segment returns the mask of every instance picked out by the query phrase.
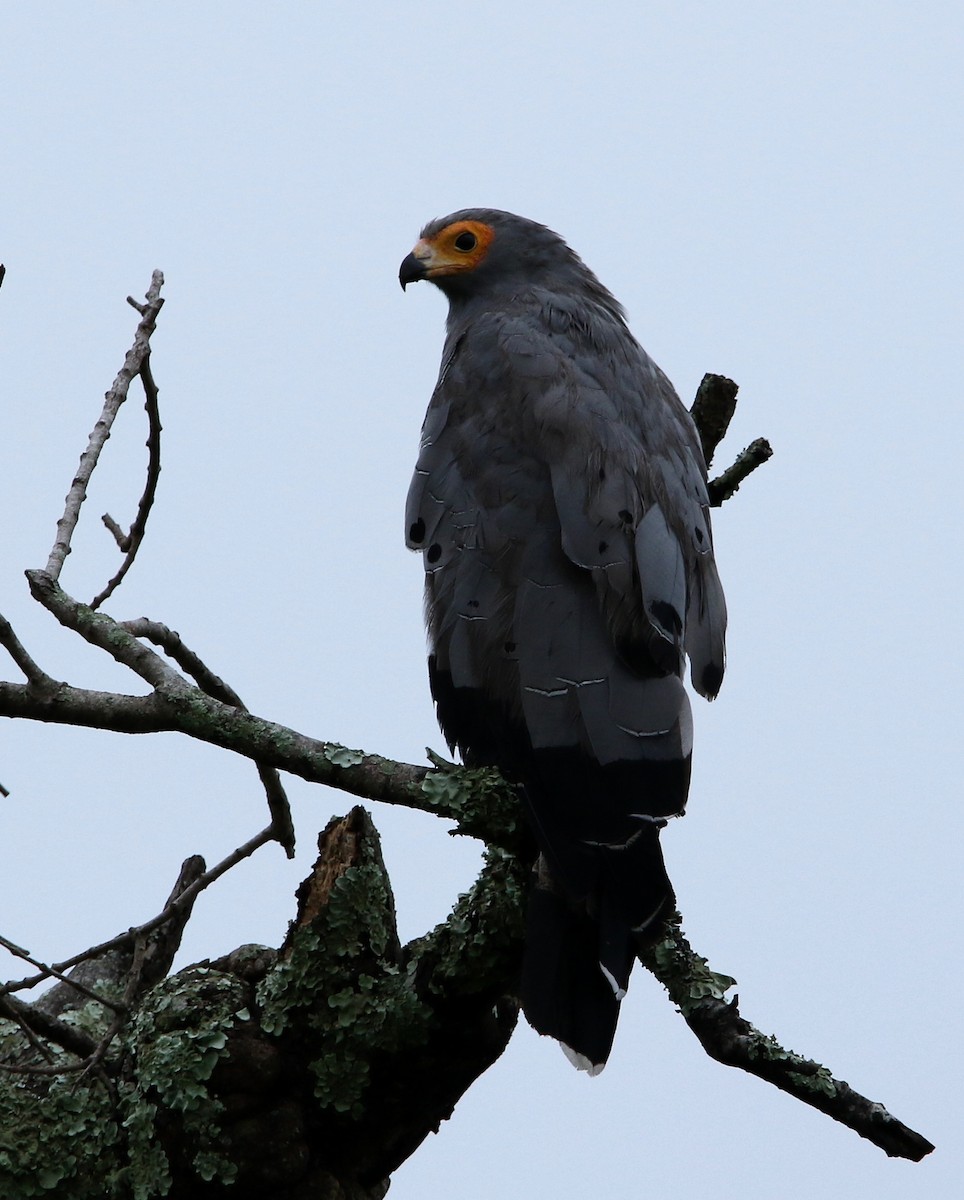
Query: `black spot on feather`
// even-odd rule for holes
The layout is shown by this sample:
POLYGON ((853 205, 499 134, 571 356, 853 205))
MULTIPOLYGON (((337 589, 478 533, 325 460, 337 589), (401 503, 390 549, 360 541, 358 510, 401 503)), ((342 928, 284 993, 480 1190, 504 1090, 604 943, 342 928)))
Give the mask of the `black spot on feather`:
POLYGON ((669 632, 678 635, 682 629, 682 623, 679 615, 672 605, 664 601, 655 601, 651 607, 651 612, 654 618, 669 632))

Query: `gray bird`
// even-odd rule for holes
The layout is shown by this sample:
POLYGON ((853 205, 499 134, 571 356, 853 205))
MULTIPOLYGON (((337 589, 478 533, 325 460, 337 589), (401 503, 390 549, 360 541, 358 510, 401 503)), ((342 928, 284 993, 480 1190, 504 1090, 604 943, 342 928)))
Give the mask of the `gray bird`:
POLYGON ((431 688, 444 736, 468 765, 493 765, 521 785, 539 851, 528 909, 521 998, 530 1025, 560 1041, 575 1064, 596 1074, 608 1057, 635 955, 676 903, 659 844, 659 829, 685 807, 690 773, 693 722, 682 678, 687 655, 695 691, 712 700, 723 681, 726 608, 713 554, 704 458, 694 423, 668 380, 630 334, 622 307, 559 236, 540 224, 503 211, 471 208, 428 223, 399 271, 401 285, 428 278, 446 295, 450 306, 440 375, 427 412, 406 514, 408 545, 424 555, 431 688))

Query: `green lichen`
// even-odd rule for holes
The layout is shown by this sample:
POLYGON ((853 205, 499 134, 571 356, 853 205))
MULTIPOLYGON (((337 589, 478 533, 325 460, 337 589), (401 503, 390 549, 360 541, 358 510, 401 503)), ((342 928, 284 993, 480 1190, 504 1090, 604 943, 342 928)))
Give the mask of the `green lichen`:
MULTIPOLYGON (((788 1072, 788 1078, 802 1088, 832 1098, 837 1096, 838 1088, 837 1083, 829 1069, 823 1066, 818 1066, 814 1069, 805 1073, 795 1072, 788 1072)), ((800 1058, 801 1062, 806 1061, 800 1058)))
POLYGON ((293 934, 287 956, 270 971, 258 988, 262 1030, 276 1035, 294 1027, 303 1038, 315 1080, 314 1092, 322 1108, 361 1117, 373 1057, 392 1053, 423 1040, 432 1012, 418 1000, 411 976, 394 961, 395 937, 392 899, 383 867, 373 847, 363 844, 360 862, 344 871, 334 883, 321 913, 293 934))
POLYGON ((476 982, 485 987, 493 977, 517 967, 524 934, 524 914, 527 891, 526 870, 515 856, 493 847, 486 852, 484 868, 471 891, 460 896, 447 921, 408 947, 412 957, 432 965, 431 990, 440 993, 448 990, 454 982, 463 991, 476 982))
MULTIPOLYGON (((201 1179, 231 1181, 235 1168, 222 1153, 219 1119, 223 1106, 208 1091, 207 1082, 227 1046, 227 1035, 245 1001, 242 985, 233 977, 198 968, 164 981, 145 998, 135 1017, 111 1050, 109 1062, 122 1062, 126 1069, 111 1091, 97 1072, 49 1077, 0 1073, 0 1195, 5 1200, 26 1200, 45 1196, 73 1200, 149 1200, 166 1195, 172 1182, 169 1164, 156 1136, 159 1110, 176 1115, 196 1149, 192 1165, 201 1179)), ((60 1019, 98 1037, 108 1019, 102 1006, 92 1001, 80 1009, 65 1013, 60 1019)), ((33 1053, 22 1034, 7 1021, 0 1023, 0 1047, 7 1063, 18 1050, 22 1056, 33 1053)), ((53 1066, 75 1066, 76 1059, 52 1045, 53 1066)))
MULTIPOLYGON (((158 1106, 175 1113, 197 1149, 192 1163, 202 1179, 230 1182, 237 1170, 222 1151, 220 1121, 223 1105, 209 1092, 208 1082, 228 1043, 228 1031, 233 1027, 244 1004, 244 988, 236 978, 201 967, 169 978, 152 991, 139 1010, 125 1036, 125 1048, 134 1057, 136 1082, 121 1092, 131 1162, 155 1171, 155 1186, 159 1186, 167 1172, 154 1140, 154 1120, 158 1106)), ((161 1192, 135 1190, 136 1200, 161 1192)))
POLYGON ((76 1088, 74 1076, 54 1077, 43 1091, 23 1075, 5 1075, 0 1081, 0 1194, 7 1200, 29 1200, 34 1197, 68 1197, 72 1200, 97 1200, 115 1193, 105 1191, 105 1179, 109 1179, 115 1164, 115 1150, 120 1134, 110 1095, 99 1080, 76 1088))
MULTIPOLYGON (((104 1181, 113 1169, 120 1134, 117 1116, 102 1077, 95 1074, 80 1079, 71 1070, 78 1060, 60 1047, 49 1043, 46 1058, 41 1061, 17 1024, 0 1020, 0 1059, 6 1063, 66 1071, 60 1076, 0 1072, 0 1195, 6 1200, 55 1195, 80 1200, 104 1197, 104 1181)), ((92 1000, 80 1008, 63 1013, 59 1019, 98 1040, 107 1028, 113 1013, 92 1000)), ((103 980, 87 981, 88 986, 109 997, 119 989, 103 980)), ((107 1061, 116 1058, 116 1049, 107 1061)))
POLYGON ((362 752, 348 748, 336 743, 326 743, 323 752, 324 758, 333 765, 344 768, 359 765, 364 762, 365 756, 362 752))
POLYGON ((420 785, 421 794, 439 814, 456 821, 459 833, 482 838, 489 842, 514 841, 524 827, 518 793, 499 772, 491 768, 466 769, 448 762, 429 750, 429 757, 436 769, 425 776, 420 785))
POLYGON ((729 976, 712 970, 705 959, 694 952, 683 937, 677 919, 669 921, 666 936, 647 948, 643 957, 666 988, 684 1016, 688 1016, 706 1000, 724 1000, 727 992, 736 985, 736 980, 729 976))

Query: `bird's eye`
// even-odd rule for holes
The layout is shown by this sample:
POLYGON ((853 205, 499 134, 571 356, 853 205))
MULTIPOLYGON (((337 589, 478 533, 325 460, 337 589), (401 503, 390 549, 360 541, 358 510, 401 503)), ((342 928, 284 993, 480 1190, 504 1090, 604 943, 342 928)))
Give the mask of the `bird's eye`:
POLYGON ((461 252, 469 252, 476 248, 477 242, 477 238, 475 234, 469 231, 464 231, 458 235, 454 241, 454 247, 461 252))

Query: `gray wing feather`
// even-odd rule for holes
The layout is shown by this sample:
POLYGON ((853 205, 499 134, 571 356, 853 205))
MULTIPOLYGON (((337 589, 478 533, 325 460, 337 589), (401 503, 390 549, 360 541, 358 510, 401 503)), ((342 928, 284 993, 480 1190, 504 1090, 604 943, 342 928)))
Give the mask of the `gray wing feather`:
POLYGON ((656 635, 650 642, 650 647, 660 665, 678 672, 682 633, 685 627, 687 579, 682 546, 670 527, 660 505, 654 503, 644 515, 635 530, 635 558, 643 608, 656 635))
POLYGON ((627 364, 611 356, 612 376, 603 379, 583 368, 575 349, 539 333, 530 321, 501 316, 456 339, 424 424, 422 446, 407 505, 408 545, 422 552, 426 571, 430 634, 437 660, 457 688, 481 689, 523 719, 534 749, 580 745, 601 764, 644 758, 667 760, 690 755, 690 709, 680 679, 683 649, 690 655, 696 690, 713 696, 721 677, 725 608, 713 559, 702 461, 695 429, 666 380, 636 346, 627 364), (468 370, 459 349, 467 342, 472 352, 468 370))

